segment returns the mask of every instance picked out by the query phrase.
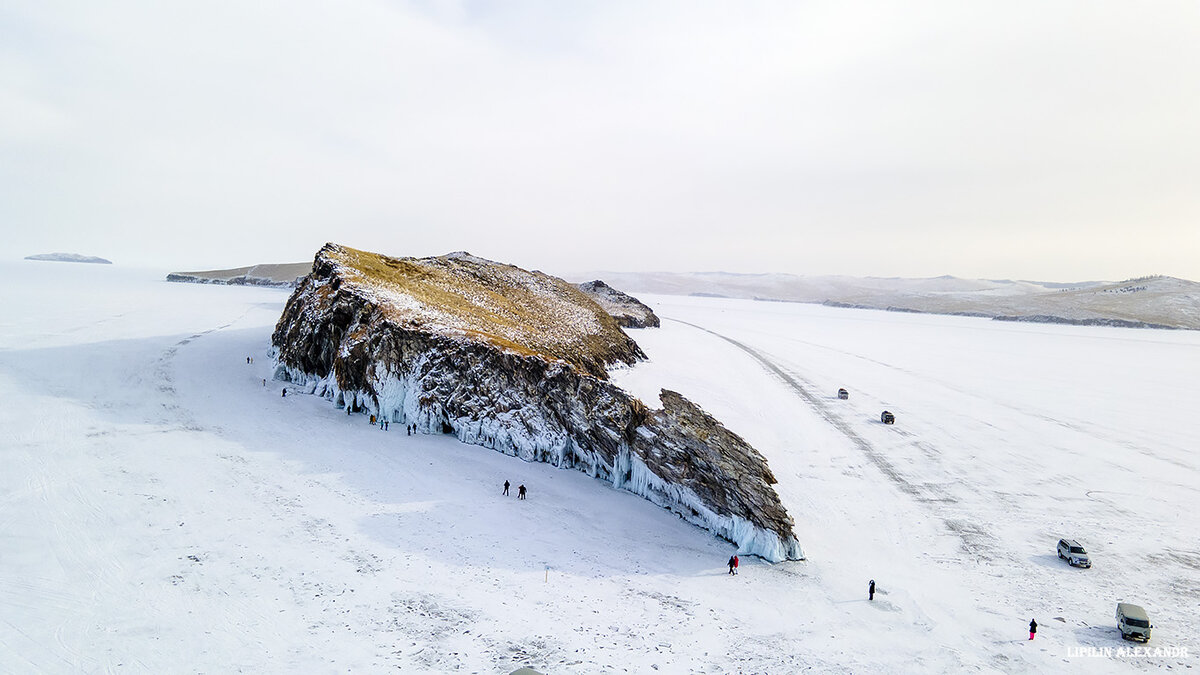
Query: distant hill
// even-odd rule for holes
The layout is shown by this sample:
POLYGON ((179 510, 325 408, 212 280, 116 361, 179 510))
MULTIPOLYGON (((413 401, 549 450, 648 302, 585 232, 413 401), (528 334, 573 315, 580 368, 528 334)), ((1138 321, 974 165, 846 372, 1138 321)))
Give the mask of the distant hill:
POLYGON ((295 287, 299 279, 309 274, 312 269, 312 261, 302 263, 262 264, 229 269, 191 272, 175 272, 168 274, 167 281, 234 285, 252 285, 282 287, 295 287))
POLYGON ((969 279, 947 276, 920 279, 832 276, 803 276, 784 274, 682 273, 657 272, 647 273, 590 272, 585 278, 600 276, 616 286, 635 292, 814 303, 864 308, 944 314, 965 314, 1009 320, 1172 328, 1200 329, 1200 283, 1164 276, 1148 276, 1119 282, 1087 281, 1075 283, 969 279))
POLYGON ((85 256, 73 253, 63 253, 52 253, 31 255, 24 258, 28 260, 84 263, 103 264, 112 264, 112 262, 103 258, 92 256, 85 256))

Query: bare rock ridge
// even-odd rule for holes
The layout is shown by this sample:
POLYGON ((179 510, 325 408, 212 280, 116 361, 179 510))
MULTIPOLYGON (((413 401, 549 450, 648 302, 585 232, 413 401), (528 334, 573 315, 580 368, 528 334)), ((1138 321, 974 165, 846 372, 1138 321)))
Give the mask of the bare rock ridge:
POLYGON ((423 433, 453 433, 464 443, 481 445, 523 459, 576 469, 621 489, 638 494, 735 543, 741 552, 774 561, 803 558, 792 524, 772 485, 776 482, 763 457, 744 440, 676 392, 661 392, 662 409, 653 410, 608 380, 606 367, 644 360, 644 354, 608 314, 577 287, 558 278, 458 253, 432 258, 393 258, 328 243, 317 253, 311 274, 302 280, 285 307, 272 339, 277 359, 276 375, 353 412, 372 412, 399 424, 415 424, 423 433))
POLYGON ((578 284, 579 288, 596 302, 608 313, 615 318, 622 327, 634 328, 660 327, 660 321, 651 308, 642 303, 638 299, 611 287, 601 280, 596 280, 578 284))

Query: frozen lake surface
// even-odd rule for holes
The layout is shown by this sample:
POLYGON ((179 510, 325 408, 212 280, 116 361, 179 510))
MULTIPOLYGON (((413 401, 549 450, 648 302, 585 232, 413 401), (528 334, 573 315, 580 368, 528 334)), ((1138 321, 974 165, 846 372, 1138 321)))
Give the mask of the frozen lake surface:
POLYGON ((1200 332, 1058 326, 709 298, 641 296, 665 321, 662 329, 631 332, 651 360, 612 377, 653 405, 662 386, 682 392, 756 446, 768 459, 808 560, 775 565, 744 559, 738 577, 725 573, 732 546, 641 499, 576 473, 528 463, 443 436, 408 436, 397 425, 384 432, 316 397, 281 394, 266 352, 287 291, 165 283, 164 272, 17 262, 0 264, 0 565, 0 670, 11 672, 506 672, 526 664, 547 673, 658 672, 1099 671, 1200 667, 1200 424, 1200 332), (1119 600, 1145 606, 1155 627, 1145 655, 1120 639, 1112 617, 1119 600), (1070 569, 1054 552, 1060 535, 1078 539, 1092 555, 1092 569, 1070 569), (526 502, 500 495, 504 480, 530 487, 526 502), (896 413, 894 427, 878 422, 884 408, 896 413), (1026 640, 1029 619, 1039 621, 1037 640, 1026 640), (870 578, 879 588, 873 603, 865 595, 870 578))

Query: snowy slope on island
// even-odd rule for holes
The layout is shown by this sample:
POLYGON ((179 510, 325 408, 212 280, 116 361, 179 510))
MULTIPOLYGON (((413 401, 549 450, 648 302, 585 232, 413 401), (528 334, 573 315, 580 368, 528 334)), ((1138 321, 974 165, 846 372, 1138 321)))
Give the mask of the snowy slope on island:
POLYGON ((914 672, 1121 672, 1193 667, 1200 648, 1197 431, 1186 412, 1200 407, 1200 334, 1032 324, 745 301, 642 296, 664 320, 662 329, 637 334, 651 360, 615 376, 637 392, 668 384, 683 389, 768 455, 786 506, 797 514, 809 561, 767 566, 745 559, 739 576, 728 576, 723 564, 732 549, 658 507, 586 477, 461 444, 449 437, 384 432, 309 395, 280 397, 281 384, 268 380, 267 342, 287 295, 279 290, 161 283, 159 275, 109 268, 0 265, 0 299, 8 310, 0 328, 0 505, 0 663, 13 672, 332 672, 508 672, 524 664, 549 673, 914 672), (1118 600, 1142 604, 1155 625, 1150 655, 1124 653, 1111 616, 1118 600), (1065 534, 1082 540, 1096 564, 1090 571, 1070 568, 1055 558, 1054 541, 1065 534), (499 494, 503 479, 531 488, 527 502, 499 494), (895 428, 877 423, 883 406, 898 413, 895 428), (1024 639, 1030 617, 1041 625, 1036 642, 1024 639), (864 592, 871 577, 880 585, 873 604, 864 592), (832 396, 839 385, 851 390, 848 402, 832 396))

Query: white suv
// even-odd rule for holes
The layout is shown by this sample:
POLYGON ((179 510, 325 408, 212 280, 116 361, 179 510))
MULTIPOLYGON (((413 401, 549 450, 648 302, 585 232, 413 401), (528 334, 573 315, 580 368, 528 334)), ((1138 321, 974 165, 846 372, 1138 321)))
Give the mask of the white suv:
POLYGON ((1090 568, 1091 564, 1090 559, 1085 549, 1076 540, 1069 540, 1064 538, 1059 540, 1057 550, 1059 558, 1067 560, 1070 565, 1079 567, 1090 568))

